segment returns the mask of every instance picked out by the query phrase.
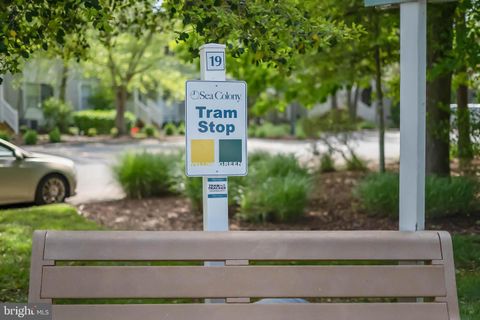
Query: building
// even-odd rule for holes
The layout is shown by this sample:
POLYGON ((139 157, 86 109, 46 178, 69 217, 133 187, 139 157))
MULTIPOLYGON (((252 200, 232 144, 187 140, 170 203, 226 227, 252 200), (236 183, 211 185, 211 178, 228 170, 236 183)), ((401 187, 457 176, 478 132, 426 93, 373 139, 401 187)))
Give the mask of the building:
MULTIPOLYGON (((13 75, 9 74, 3 76, 3 82, 0 86, 0 122, 11 128, 17 134, 21 125, 37 130, 45 123, 41 106, 44 101, 52 97, 59 97, 62 85, 63 64, 60 60, 50 59, 36 59, 27 63, 22 74, 13 75)), ((156 125, 160 127, 167 122, 179 122, 184 120, 184 104, 165 101, 160 93, 151 93, 147 95, 142 95, 136 90, 128 100, 128 110, 132 111, 142 122, 156 125)), ((65 100, 71 103, 75 111, 84 110, 94 108, 89 104, 89 99, 99 85, 99 79, 84 77, 79 67, 75 66, 68 69, 68 76, 65 83, 65 100)))

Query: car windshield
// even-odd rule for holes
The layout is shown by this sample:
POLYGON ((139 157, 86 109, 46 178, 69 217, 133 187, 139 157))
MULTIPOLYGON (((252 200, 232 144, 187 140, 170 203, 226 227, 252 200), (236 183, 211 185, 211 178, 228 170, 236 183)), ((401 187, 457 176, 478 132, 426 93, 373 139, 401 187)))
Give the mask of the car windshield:
POLYGON ((15 149, 19 151, 26 157, 32 157, 32 153, 29 152, 8 142, 4 140, 0 139, 0 147, 8 148, 9 149, 13 151, 15 150, 15 149))

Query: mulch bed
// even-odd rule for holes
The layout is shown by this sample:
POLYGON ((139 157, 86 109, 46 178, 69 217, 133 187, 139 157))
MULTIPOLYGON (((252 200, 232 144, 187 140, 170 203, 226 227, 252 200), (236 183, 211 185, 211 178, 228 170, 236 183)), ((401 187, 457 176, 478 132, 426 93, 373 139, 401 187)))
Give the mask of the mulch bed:
MULTIPOLYGON (((362 209, 358 200, 353 197, 351 190, 364 175, 364 173, 343 171, 323 174, 319 176, 312 196, 303 218, 294 223, 272 223, 256 224, 245 222, 233 216, 230 220, 230 230, 394 230, 398 229, 398 220, 388 217, 370 216, 362 209)), ((97 222, 106 227, 117 230, 202 230, 202 214, 191 209, 189 200, 179 196, 172 196, 168 197, 137 200, 127 199, 81 205, 78 209, 82 215, 97 222)), ((454 233, 480 233, 480 211, 468 216, 452 217, 428 220, 426 228, 432 230, 447 230, 454 233)))

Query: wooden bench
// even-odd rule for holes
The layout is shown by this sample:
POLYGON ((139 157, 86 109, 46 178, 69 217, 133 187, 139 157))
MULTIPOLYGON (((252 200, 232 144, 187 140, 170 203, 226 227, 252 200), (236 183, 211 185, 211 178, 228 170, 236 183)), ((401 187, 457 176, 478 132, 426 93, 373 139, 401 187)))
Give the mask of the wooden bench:
POLYGON ((448 233, 431 231, 410 233, 390 231, 282 232, 101 232, 36 231, 33 240, 29 295, 29 303, 53 302, 53 320, 177 320, 184 319, 207 320, 314 320, 436 320, 459 319, 459 314, 451 239, 448 233), (54 304, 60 299, 85 299, 103 299, 196 298, 188 303, 143 304, 139 301, 117 304, 111 302, 90 304, 54 304), (261 304, 253 303, 259 298, 286 298, 307 298, 312 303, 261 304), (154 265, 150 261, 188 261, 197 265, 154 265), (202 298, 226 298, 227 304, 204 304, 202 298), (225 261, 225 266, 202 266, 203 261, 225 261), (72 265, 71 261, 83 261, 83 265, 72 265), (112 265, 111 261, 121 261, 122 265, 112 265), (271 261, 284 265, 273 265, 266 263, 271 261), (360 261, 370 261, 359 266, 360 261), (290 261, 302 261, 294 265, 290 261))

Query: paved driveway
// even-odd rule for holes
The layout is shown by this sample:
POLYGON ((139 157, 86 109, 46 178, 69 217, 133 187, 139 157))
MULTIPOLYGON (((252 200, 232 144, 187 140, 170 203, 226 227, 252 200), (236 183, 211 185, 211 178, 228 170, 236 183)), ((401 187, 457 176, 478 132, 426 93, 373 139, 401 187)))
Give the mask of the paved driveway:
MULTIPOLYGON (((72 159, 77 164, 78 179, 77 195, 67 201, 76 204, 98 201, 119 199, 125 196, 123 191, 113 178, 111 168, 121 154, 128 151, 138 152, 144 150, 151 152, 166 152, 184 149, 184 139, 173 139, 165 141, 147 140, 141 140, 137 142, 119 143, 91 143, 71 145, 63 144, 24 147, 27 151, 59 155, 72 159)), ((263 150, 272 153, 291 153, 296 155, 299 159, 306 160, 310 159, 312 154, 312 143, 307 141, 249 139, 248 144, 249 151, 263 150)), ((372 161, 378 161, 378 137, 376 132, 365 132, 355 136, 353 146, 354 150, 360 157, 372 161)), ((399 156, 399 132, 386 132, 386 158, 395 161, 399 156)), ((325 146, 319 144, 318 149, 326 150, 325 146)))

